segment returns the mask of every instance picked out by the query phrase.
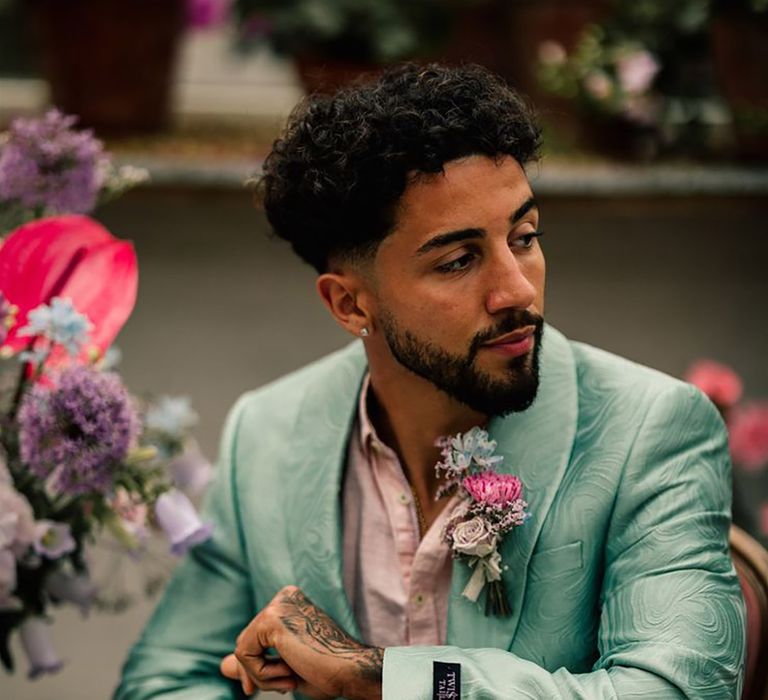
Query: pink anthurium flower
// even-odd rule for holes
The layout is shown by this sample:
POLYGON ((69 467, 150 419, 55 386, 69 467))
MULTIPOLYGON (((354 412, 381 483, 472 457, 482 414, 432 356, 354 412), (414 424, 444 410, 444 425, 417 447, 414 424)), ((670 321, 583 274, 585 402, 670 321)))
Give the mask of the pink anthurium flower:
POLYGON ((78 215, 63 215, 35 220, 11 232, 0 245, 0 289, 6 299, 18 309, 13 327, 8 330, 3 346, 13 351, 25 350, 31 339, 18 332, 27 324, 27 315, 32 310, 56 297, 71 299, 74 307, 92 323, 89 349, 96 347, 102 352, 109 347, 129 316, 135 304, 138 280, 137 260, 132 244, 115 238, 101 225, 89 217, 78 215))

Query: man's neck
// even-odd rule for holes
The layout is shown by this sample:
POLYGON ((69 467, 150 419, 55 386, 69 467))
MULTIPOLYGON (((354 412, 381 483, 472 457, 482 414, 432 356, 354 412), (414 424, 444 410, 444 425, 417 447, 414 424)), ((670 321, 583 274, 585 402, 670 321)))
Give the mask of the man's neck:
POLYGON ((435 465, 440 458, 440 452, 434 441, 439 437, 469 430, 473 426, 486 424, 487 417, 452 399, 429 382, 401 367, 385 368, 371 366, 370 372, 369 416, 380 438, 397 453, 407 477, 420 499, 432 503, 439 484, 435 474, 435 465))

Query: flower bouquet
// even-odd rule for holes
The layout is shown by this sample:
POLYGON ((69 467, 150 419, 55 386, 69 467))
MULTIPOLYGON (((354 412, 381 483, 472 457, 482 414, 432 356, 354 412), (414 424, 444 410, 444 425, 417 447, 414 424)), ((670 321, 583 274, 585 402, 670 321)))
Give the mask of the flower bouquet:
POLYGON ((737 373, 729 366, 710 360, 700 360, 691 365, 684 376, 685 380, 699 388, 714 404, 723 418, 728 431, 730 453, 734 468, 734 488, 733 521, 768 546, 768 481, 765 476, 768 465, 768 401, 761 399, 743 401, 743 383, 737 373))
POLYGON ((137 288, 137 263, 132 244, 117 239, 93 219, 77 214, 50 216, 61 212, 88 212, 100 201, 145 178, 141 172, 115 169, 92 133, 73 131, 73 119, 53 110, 40 120, 16 120, 0 146, 0 220, 8 231, 9 222, 25 222, 0 241, 0 663, 13 670, 9 639, 17 632, 30 662, 30 677, 58 670, 62 662, 51 645, 46 624, 52 604, 73 603, 84 613, 93 605, 120 610, 91 576, 93 547, 110 540, 121 559, 147 562, 153 528, 165 532, 175 555, 210 537, 212 527, 200 521, 191 500, 206 485, 211 469, 189 435, 196 418, 186 399, 139 400, 129 394, 115 370, 117 352, 111 344, 133 309, 137 288))
POLYGON ((137 283, 136 258, 131 244, 113 238, 102 226, 87 217, 72 215, 36 220, 12 232, 0 245, 0 498, 0 661, 9 669, 14 668, 8 644, 11 633, 17 628, 30 661, 30 677, 57 670, 61 664, 47 637, 46 616, 52 603, 71 602, 86 610, 99 596, 89 576, 87 549, 101 531, 109 532, 127 554, 139 559, 153 526, 165 532, 176 555, 211 536, 211 526, 201 522, 187 494, 197 494, 206 482, 211 468, 188 439, 195 417, 186 400, 166 398, 154 403, 140 403, 129 394, 112 365, 111 343, 134 307, 137 283))
POLYGON ((92 131, 74 129, 78 118, 53 109, 40 118, 15 118, 7 132, 0 134, 0 236, 25 223, 44 216, 68 213, 89 213, 100 203, 107 201, 148 180, 149 176, 146 170, 128 165, 116 167, 100 140, 94 136, 92 131))

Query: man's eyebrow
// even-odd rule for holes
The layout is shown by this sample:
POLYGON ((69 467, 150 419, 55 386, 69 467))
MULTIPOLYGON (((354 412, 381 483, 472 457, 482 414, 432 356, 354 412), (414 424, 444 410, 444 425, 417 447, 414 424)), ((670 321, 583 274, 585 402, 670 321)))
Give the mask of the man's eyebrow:
MULTIPOLYGON (((436 235, 417 249, 416 255, 423 255, 437 248, 442 247, 457 242, 470 239, 481 238, 485 236, 485 230, 478 228, 467 228, 436 235)), ((510 217, 510 223, 514 224, 527 214, 531 210, 538 207, 536 200, 530 196, 510 217)))
POLYGON ((432 250, 460 241, 477 238, 482 238, 485 234, 485 230, 476 228, 468 228, 436 235, 420 247, 416 252, 417 255, 422 255, 432 250))
POLYGON ((538 204, 533 196, 531 196, 514 212, 510 218, 510 223, 513 224, 517 222, 533 209, 538 209, 538 204))

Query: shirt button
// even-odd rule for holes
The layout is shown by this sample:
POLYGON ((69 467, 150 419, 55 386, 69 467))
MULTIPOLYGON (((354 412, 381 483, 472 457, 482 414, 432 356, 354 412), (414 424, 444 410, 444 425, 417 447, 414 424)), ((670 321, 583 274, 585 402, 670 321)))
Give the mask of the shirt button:
POLYGON ((414 595, 412 600, 415 605, 420 606, 426 601, 426 595, 421 593, 417 593, 419 594, 414 595))
POLYGON ((406 492, 402 492, 399 496, 398 499, 402 505, 407 505, 409 504, 411 500, 409 496, 406 492))

